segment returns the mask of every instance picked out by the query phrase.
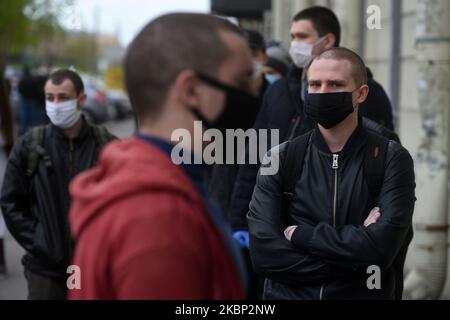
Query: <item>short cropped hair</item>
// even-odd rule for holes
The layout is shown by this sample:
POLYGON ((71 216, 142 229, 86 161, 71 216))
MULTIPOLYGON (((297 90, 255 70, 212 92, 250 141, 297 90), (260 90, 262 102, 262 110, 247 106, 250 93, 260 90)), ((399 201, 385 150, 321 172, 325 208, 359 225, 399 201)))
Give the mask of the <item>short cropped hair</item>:
POLYGON ((256 30, 244 29, 243 32, 248 45, 250 49, 260 51, 264 53, 266 50, 266 46, 264 38, 262 34, 256 30))
POLYGON ((55 71, 49 75, 48 80, 46 80, 56 85, 59 85, 63 83, 67 79, 71 81, 74 87, 77 96, 84 92, 84 85, 82 80, 78 73, 68 69, 60 69, 56 71, 55 71))
POLYGON ((307 20, 311 21, 314 27, 317 31, 320 37, 322 37, 329 33, 331 33, 335 36, 336 40, 335 46, 338 47, 340 43, 341 37, 341 29, 339 21, 337 17, 333 11, 328 8, 320 6, 315 6, 303 10, 298 13, 294 16, 293 21, 296 22, 300 20, 307 20))
POLYGON ((351 63, 352 69, 352 75, 356 85, 359 87, 367 84, 368 78, 366 65, 361 57, 350 49, 339 47, 340 48, 331 48, 323 52, 313 60, 327 59, 336 60, 345 60, 351 63))
POLYGON ((221 37, 221 32, 231 32, 244 37, 240 29, 225 19, 210 15, 191 13, 175 13, 161 16, 151 22, 138 34, 129 47, 126 56, 124 65, 125 69, 125 83, 135 112, 139 119, 149 115, 153 116, 159 112, 161 107, 167 98, 168 90, 180 72, 189 69, 214 77, 217 73, 222 63, 230 56, 231 52, 221 37))

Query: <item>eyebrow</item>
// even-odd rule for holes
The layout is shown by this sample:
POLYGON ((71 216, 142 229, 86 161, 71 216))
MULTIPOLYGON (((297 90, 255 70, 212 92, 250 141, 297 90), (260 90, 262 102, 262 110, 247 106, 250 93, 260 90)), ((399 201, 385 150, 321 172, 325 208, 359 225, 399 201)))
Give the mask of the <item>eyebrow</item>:
POLYGON ((292 33, 290 34, 292 38, 298 37, 303 38, 305 38, 309 36, 309 33, 305 32, 295 32, 297 33, 292 33))
POLYGON ((331 84, 346 85, 348 81, 336 79, 323 81, 322 80, 318 80, 312 79, 313 80, 308 80, 308 84, 319 84, 323 82, 325 82, 330 85, 331 84))
POLYGON ((51 93, 45 93, 45 96, 56 96, 61 97, 70 96, 69 94, 65 93, 55 93, 57 94, 51 93))

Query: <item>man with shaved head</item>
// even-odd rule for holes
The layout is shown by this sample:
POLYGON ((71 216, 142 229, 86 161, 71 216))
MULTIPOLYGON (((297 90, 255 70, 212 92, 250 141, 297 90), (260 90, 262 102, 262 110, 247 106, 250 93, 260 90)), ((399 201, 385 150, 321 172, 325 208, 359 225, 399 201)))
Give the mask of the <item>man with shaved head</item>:
MULTIPOLYGON (((306 113, 307 71, 313 59, 328 49, 340 46, 342 36, 339 20, 333 11, 326 7, 314 6, 302 10, 293 17, 290 32, 292 40, 289 52, 293 62, 290 67, 286 77, 277 81, 267 89, 259 112, 255 122, 255 128, 267 130, 278 133, 281 142, 288 141, 304 134, 314 128, 314 122, 306 113)), ((240 242, 244 250, 248 250, 249 244, 248 226, 246 216, 260 166, 260 162, 256 164, 245 164, 240 166, 237 174, 236 181, 230 202, 229 216, 234 235, 240 242)), ((362 119, 362 126, 375 132, 397 141, 399 137, 388 129, 393 129, 391 104, 384 90, 379 83, 374 80, 369 69, 367 85, 371 88, 368 96, 358 109, 362 119)), ((270 141, 266 141, 269 146, 270 141)))
POLYGON ((200 148, 195 148, 194 134, 195 122, 199 120, 205 129, 225 130, 251 126, 259 100, 251 95, 253 68, 252 58, 241 31, 227 20, 204 14, 178 13, 160 16, 145 26, 129 46, 125 61, 125 81, 138 122, 138 133, 130 140, 112 144, 105 149, 96 168, 78 178, 72 185, 73 205, 71 211, 71 227, 77 242, 74 264, 81 268, 81 288, 70 291, 70 299, 245 299, 245 272, 238 247, 218 207, 210 197, 203 184, 205 165, 186 162, 176 163, 173 157, 174 146, 180 147, 188 159, 198 158, 206 144, 199 143, 200 148), (176 146, 172 136, 177 131, 187 133, 176 146))
POLYGON ((267 156, 269 161, 277 157, 280 162, 280 172, 272 176, 258 175, 257 181, 247 218, 251 237, 250 250, 255 270, 267 278, 265 285, 265 299, 401 299, 403 287, 403 267, 408 246, 412 236, 411 226, 415 200, 415 183, 413 162, 407 150, 400 145, 364 128, 357 110, 368 96, 367 75, 364 63, 358 55, 346 48, 331 48, 314 59, 308 71, 308 93, 306 99, 306 114, 318 124, 313 131, 273 149, 267 156))

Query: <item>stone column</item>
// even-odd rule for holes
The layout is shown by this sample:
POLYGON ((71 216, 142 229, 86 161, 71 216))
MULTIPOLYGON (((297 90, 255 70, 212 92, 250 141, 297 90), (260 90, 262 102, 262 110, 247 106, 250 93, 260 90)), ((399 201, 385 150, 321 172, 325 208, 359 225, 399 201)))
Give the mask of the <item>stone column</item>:
POLYGON ((405 298, 412 299, 439 299, 445 284, 447 268, 449 189, 448 181, 449 175, 449 155, 450 63, 450 0, 418 0, 416 31, 416 54, 418 67, 417 86, 422 127, 420 136, 421 142, 415 163, 417 188, 416 193, 418 199, 415 212, 414 221, 415 236, 414 241, 414 256, 415 264, 405 281, 405 298))

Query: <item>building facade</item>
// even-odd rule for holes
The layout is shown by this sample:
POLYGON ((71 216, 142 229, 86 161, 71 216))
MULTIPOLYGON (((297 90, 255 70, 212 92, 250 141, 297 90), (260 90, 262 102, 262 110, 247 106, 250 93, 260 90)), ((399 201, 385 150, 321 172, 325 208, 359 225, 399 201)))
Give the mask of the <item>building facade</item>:
POLYGON ((449 141, 450 77, 450 1, 442 0, 272 0, 270 31, 267 37, 281 40, 288 48, 290 43, 289 32, 293 16, 303 9, 313 5, 327 6, 335 12, 340 20, 342 29, 342 46, 350 48, 361 55, 373 73, 376 80, 382 84, 391 99, 394 111, 396 130, 403 143, 415 160, 417 189, 416 193, 417 199, 414 221, 415 237, 409 251, 405 273, 405 298, 414 299, 450 299, 450 264, 448 260, 449 240, 448 236, 449 226, 449 141))

